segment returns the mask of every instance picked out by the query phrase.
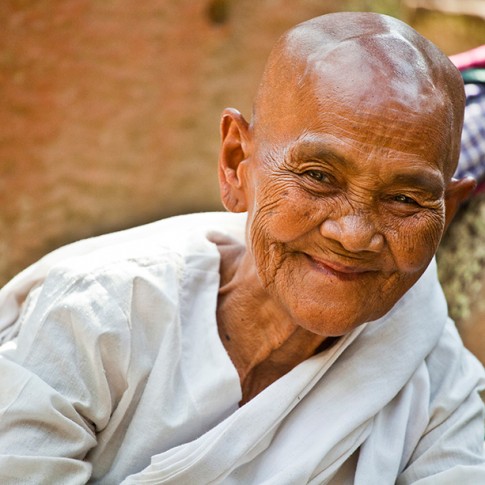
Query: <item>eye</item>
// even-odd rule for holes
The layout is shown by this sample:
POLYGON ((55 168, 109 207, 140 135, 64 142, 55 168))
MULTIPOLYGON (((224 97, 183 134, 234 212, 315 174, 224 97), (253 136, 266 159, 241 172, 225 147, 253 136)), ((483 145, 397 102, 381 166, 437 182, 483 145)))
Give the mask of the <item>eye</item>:
POLYGON ((415 200, 403 194, 398 194, 396 195, 391 199, 399 203, 406 204, 411 204, 416 205, 417 203, 415 200))
POLYGON ((305 172, 307 176, 319 182, 326 181, 330 180, 329 179, 329 178, 325 172, 318 170, 309 170, 305 172))

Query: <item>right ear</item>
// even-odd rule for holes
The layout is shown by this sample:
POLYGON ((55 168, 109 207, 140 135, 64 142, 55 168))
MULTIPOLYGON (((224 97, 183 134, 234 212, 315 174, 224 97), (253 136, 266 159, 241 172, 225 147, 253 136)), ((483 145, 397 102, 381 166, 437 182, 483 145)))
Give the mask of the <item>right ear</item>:
POLYGON ((474 178, 467 176, 461 179, 456 179, 452 178, 448 184, 445 191, 445 230, 446 230, 462 203, 471 195, 477 184, 474 178))
POLYGON ((219 156, 219 169, 218 167, 220 189, 222 202, 228 211, 233 212, 245 212, 247 209, 247 200, 244 179, 244 167, 249 155, 249 125, 240 112, 232 108, 226 108, 222 114, 220 127, 221 133, 221 146, 219 156))

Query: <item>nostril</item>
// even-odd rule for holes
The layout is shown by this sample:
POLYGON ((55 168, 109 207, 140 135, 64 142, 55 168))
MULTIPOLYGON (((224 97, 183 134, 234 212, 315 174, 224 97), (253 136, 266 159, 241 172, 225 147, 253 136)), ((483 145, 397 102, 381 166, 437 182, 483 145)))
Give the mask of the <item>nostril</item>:
POLYGON ((376 226, 365 218, 355 215, 347 215, 334 220, 332 219, 326 219, 320 226, 320 232, 323 237, 336 241, 344 248, 348 251, 353 252, 369 251, 378 252, 382 250, 384 243, 384 239, 383 235, 376 231, 376 226))
POLYGON ((338 223, 334 220, 330 219, 325 219, 320 226, 320 231, 321 235, 330 239, 336 239, 336 240, 340 238, 340 228, 338 223))

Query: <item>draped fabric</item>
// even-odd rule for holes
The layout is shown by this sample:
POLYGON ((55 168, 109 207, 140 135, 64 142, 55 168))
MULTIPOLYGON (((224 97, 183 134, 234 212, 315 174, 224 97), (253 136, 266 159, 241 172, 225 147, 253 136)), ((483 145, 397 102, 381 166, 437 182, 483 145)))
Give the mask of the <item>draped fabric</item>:
POLYGON ((219 259, 217 248, 206 238, 214 230, 244 241, 244 216, 214 213, 178 217, 128 231, 78 243, 54 252, 20 275, 0 291, 0 329, 3 340, 0 356, 0 474, 1 483, 45 483, 206 484, 279 484, 458 483, 485 483, 485 467, 482 454, 483 427, 482 404, 476 390, 483 384, 483 368, 463 347, 448 314, 433 261, 423 276, 383 318, 360 326, 331 347, 299 365, 240 408, 241 392, 237 374, 218 337, 215 309, 217 299, 219 259))
POLYGON ((485 481, 485 469, 482 458, 482 405, 474 390, 483 373, 480 365, 462 348, 452 322, 446 318, 446 306, 437 281, 434 262, 421 280, 384 318, 364 325, 344 338, 333 348, 304 362, 199 439, 153 457, 151 465, 142 472, 126 479, 124 484, 255 483, 259 484, 390 483, 455 483, 456 478, 485 481), (357 452, 357 466, 345 466, 357 452), (438 436, 442 434, 452 439, 445 445, 438 436), (472 440, 475 444, 467 450, 461 448, 472 440), (469 462, 461 468, 453 460, 469 462), (435 474, 441 474, 438 482, 433 482, 435 474))

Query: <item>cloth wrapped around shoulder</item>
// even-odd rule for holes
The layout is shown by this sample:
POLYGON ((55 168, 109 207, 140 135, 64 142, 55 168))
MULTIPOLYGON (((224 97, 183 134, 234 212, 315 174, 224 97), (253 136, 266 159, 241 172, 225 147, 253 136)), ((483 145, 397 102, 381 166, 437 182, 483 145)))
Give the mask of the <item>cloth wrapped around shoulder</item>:
MULTIPOLYGON (((434 260, 422 277, 386 315, 377 321, 365 324, 339 340, 336 345, 300 364, 231 415, 198 438, 154 456, 146 469, 125 479, 124 484, 289 484, 371 483, 428 484, 485 483, 485 468, 482 450, 483 424, 482 404, 476 391, 483 383, 483 368, 463 347, 452 322, 448 319, 446 303, 438 281, 434 260)), ((50 267, 65 258, 87 253, 95 248, 161 231, 200 226, 204 231, 233 226, 235 236, 242 239, 244 231, 244 219, 230 214, 211 215, 205 214, 170 219, 137 229, 74 244, 51 254, 21 274, 0 291, 0 331, 5 347, 18 331, 18 316, 27 293, 41 282, 50 267)))

